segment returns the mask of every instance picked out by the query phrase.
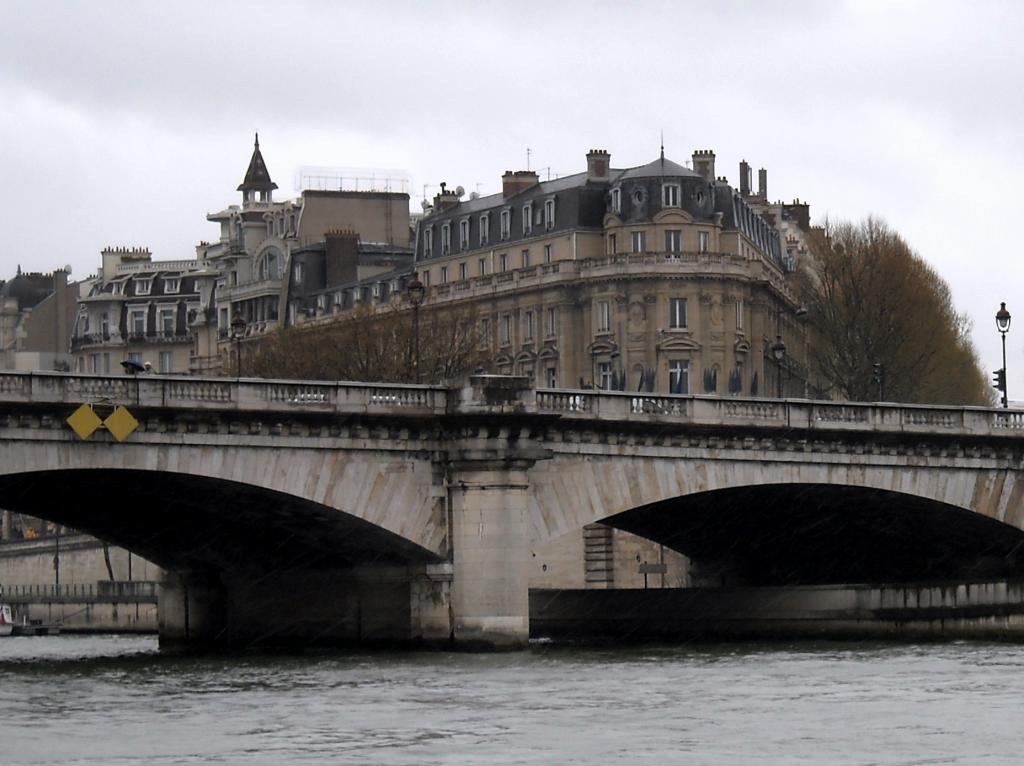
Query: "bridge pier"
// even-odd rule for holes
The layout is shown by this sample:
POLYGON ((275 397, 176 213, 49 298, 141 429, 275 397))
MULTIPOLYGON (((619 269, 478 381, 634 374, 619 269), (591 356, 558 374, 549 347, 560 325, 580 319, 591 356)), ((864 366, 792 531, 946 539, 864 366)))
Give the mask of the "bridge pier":
POLYGON ((453 565, 454 571, 451 594, 454 642, 465 647, 514 648, 525 646, 529 638, 529 591, 528 584, 529 538, 527 505, 529 485, 526 470, 532 461, 458 461, 452 464, 451 495, 453 565))
POLYGON ((208 648, 224 644, 227 636, 227 592, 219 577, 213 574, 191 572, 174 574, 166 572, 158 587, 158 612, 159 640, 161 649, 208 648))

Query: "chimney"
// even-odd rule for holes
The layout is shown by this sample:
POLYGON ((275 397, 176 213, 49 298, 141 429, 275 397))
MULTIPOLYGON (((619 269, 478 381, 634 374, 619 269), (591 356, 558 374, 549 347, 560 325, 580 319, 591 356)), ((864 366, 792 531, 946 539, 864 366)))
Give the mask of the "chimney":
POLYGON ((711 182, 715 180, 715 153, 711 150, 695 150, 692 156, 692 166, 695 172, 701 175, 706 181, 711 182))
POLYGON ((537 173, 533 171, 506 171, 502 177, 503 197, 510 197, 515 195, 538 184, 539 182, 539 177, 537 173))
POLYGON ((759 171, 758 196, 767 202, 767 170, 762 167, 759 171))
POLYGON ((745 197, 749 196, 751 188, 751 173, 749 164, 745 160, 741 160, 739 168, 740 180, 740 192, 741 196, 745 197))
POLYGON ((610 156, 607 151, 599 149, 592 149, 586 154, 587 164, 587 181, 605 181, 609 179, 610 161, 610 156))
POLYGON ((349 229, 327 231, 325 235, 325 257, 326 287, 330 288, 357 280, 358 255, 359 247, 359 236, 356 231, 349 229))
POLYGON ((434 197, 434 212, 441 212, 457 205, 460 200, 460 195, 456 192, 446 190, 447 182, 440 182, 440 192, 434 197))

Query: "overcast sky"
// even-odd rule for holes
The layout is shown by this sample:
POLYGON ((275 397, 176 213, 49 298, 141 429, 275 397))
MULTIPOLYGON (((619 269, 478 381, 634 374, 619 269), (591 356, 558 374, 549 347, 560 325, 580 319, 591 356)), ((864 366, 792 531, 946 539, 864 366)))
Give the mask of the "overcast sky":
POLYGON ((533 168, 560 175, 582 171, 588 148, 606 148, 616 168, 643 164, 657 157, 662 130, 667 156, 683 164, 697 147, 717 152, 717 173, 738 184, 738 162, 767 168, 769 197, 810 201, 813 219, 882 216, 951 283, 958 308, 971 316, 982 363, 990 371, 1001 364, 993 315, 1002 299, 1019 319, 1007 339, 1011 397, 1024 400, 1024 249, 1011 225, 1022 219, 1016 186, 1024 174, 1024 2, 520 2, 186 2, 169 3, 121 2, 7 3, 0 37, 0 200, 5 232, 0 253, 0 276, 70 264, 77 279, 95 271, 104 245, 149 246, 157 259, 189 258, 197 241, 218 236, 204 215, 236 202, 256 130, 280 200, 295 195, 294 176, 300 166, 398 168, 409 174, 414 204, 441 181, 486 193, 498 191, 503 170, 525 168, 528 146, 533 168))

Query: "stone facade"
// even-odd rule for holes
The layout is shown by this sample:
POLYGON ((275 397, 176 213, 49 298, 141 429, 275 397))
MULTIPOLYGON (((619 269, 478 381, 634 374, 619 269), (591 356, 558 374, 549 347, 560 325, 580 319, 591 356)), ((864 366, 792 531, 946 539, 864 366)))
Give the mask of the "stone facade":
POLYGON ((444 189, 417 227, 416 268, 427 290, 423 311, 445 311, 475 305, 494 372, 529 376, 541 387, 588 388, 730 394, 802 395, 805 345, 801 310, 788 279, 794 266, 777 229, 762 215, 763 200, 745 189, 737 192, 722 179, 714 179, 714 153, 702 151, 693 155, 694 171, 662 157, 640 168, 612 169, 606 151, 589 152, 586 172, 542 183, 535 172, 505 173, 502 194, 466 200, 444 189), (779 337, 789 342, 781 364, 772 356, 771 346, 779 337))

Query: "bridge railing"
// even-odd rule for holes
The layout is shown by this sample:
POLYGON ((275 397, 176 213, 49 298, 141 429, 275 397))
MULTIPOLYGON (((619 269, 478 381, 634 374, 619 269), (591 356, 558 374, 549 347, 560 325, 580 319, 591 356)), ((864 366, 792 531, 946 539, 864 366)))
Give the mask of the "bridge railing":
POLYGON ((1024 412, 988 408, 768 399, 711 396, 673 395, 585 390, 551 390, 537 390, 536 403, 539 412, 560 414, 564 417, 612 420, 664 420, 699 425, 729 425, 774 428, 840 431, 873 431, 932 434, 945 432, 951 435, 1008 435, 1024 430, 1024 412))
MULTIPOLYGON (((461 411, 466 405, 489 407, 489 401, 464 402, 464 393, 437 386, 350 382, 212 378, 156 375, 110 376, 39 372, 28 373, 0 372, 0 402, 73 404, 82 402, 156 408, 287 413, 403 413, 428 416, 461 411)), ((572 419, 663 421, 696 425, 839 431, 875 431, 948 435, 1009 436, 1024 433, 1024 410, 901 404, 842 402, 621 392, 586 390, 516 388, 515 399, 526 412, 553 414, 572 419)))
POLYGON ((84 403, 186 409, 293 412, 300 411, 350 413, 401 410, 413 410, 435 414, 445 413, 448 389, 441 387, 393 384, 321 381, 302 382, 285 380, 212 378, 150 375, 126 376, 108 376, 37 372, 31 373, 2 372, 0 376, 0 402, 49 403, 84 403))

